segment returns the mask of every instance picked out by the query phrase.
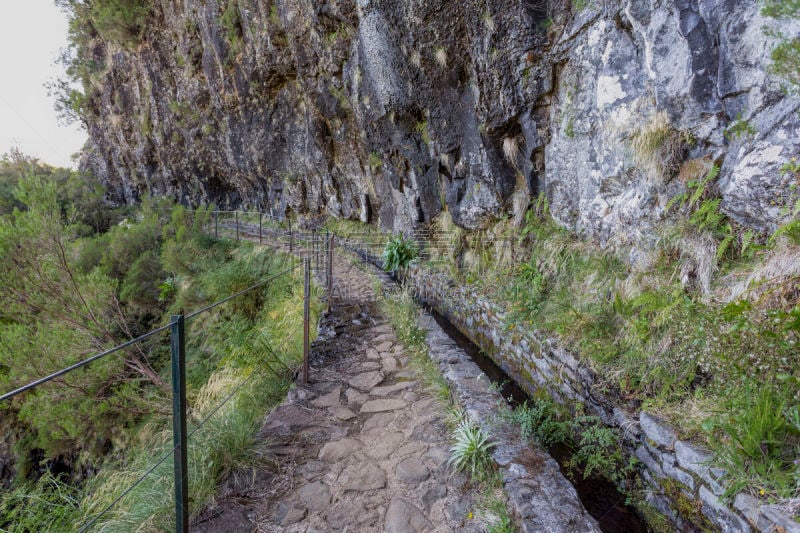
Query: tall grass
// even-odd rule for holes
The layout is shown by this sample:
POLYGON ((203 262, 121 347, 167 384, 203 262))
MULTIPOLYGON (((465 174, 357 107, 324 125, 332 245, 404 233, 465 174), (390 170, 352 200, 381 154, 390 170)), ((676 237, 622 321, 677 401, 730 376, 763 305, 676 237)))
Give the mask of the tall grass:
MULTIPOLYGON (((195 516, 214 498, 220 483, 232 474, 268 464, 255 437, 266 412, 283 398, 302 359, 302 316, 303 296, 301 268, 187 321, 187 369, 189 490, 191 515, 195 516)), ((60 530, 75 530, 97 519, 90 530, 113 531, 171 530, 173 526, 173 464, 170 407, 164 404, 149 417, 140 418, 135 428, 121 428, 118 445, 102 464, 96 464, 97 473, 80 488, 71 487, 49 474, 33 485, 22 485, 0 497, 0 529, 13 525, 14 531, 60 530), (162 458, 169 456, 98 520, 98 515, 162 458)), ((291 257, 249 244, 203 238, 169 242, 162 251, 162 260, 172 271, 176 296, 166 315, 190 312, 242 290, 297 264, 291 257)), ((316 323, 321 307, 317 293, 312 295, 312 323, 316 323)), ((154 349, 156 359, 168 362, 167 346, 154 349)), ((161 371, 163 380, 169 381, 169 363, 161 371)))
MULTIPOLYGON (((302 361, 302 285, 300 268, 288 275, 278 278, 264 288, 247 293, 189 324, 188 361, 193 383, 204 383, 188 395, 191 399, 188 448, 191 516, 196 516, 214 497, 221 482, 236 471, 265 465, 255 437, 265 413, 282 399, 291 385, 292 373, 302 361)), ((184 288, 174 304, 179 308, 191 303, 218 300, 284 270, 290 263, 287 257, 244 243, 228 253, 229 261, 207 269, 184 288)), ((172 526, 173 500, 173 464, 171 458, 160 466, 95 525, 95 529, 105 531, 169 530, 172 526)), ((88 486, 82 505, 85 520, 89 520, 103 509, 154 464, 156 459, 172 450, 171 429, 161 421, 151 421, 141 433, 145 436, 128 459, 121 465, 104 469, 88 486)), ((312 324, 316 321, 321 306, 316 299, 312 308, 312 324)))

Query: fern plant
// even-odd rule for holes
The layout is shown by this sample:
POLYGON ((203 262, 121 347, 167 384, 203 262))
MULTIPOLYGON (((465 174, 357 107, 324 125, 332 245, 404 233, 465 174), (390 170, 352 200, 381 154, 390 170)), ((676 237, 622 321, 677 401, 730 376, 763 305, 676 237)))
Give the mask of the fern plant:
POLYGON ((493 468, 494 464, 490 451, 496 445, 485 432, 478 426, 466 419, 463 419, 453 433, 454 444, 450 450, 451 454, 448 463, 458 471, 466 471, 472 479, 478 480, 487 479, 493 468))

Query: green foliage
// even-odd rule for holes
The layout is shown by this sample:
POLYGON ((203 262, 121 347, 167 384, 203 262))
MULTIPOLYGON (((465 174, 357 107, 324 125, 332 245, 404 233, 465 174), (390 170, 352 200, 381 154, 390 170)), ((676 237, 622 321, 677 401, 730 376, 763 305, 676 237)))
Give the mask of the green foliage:
POLYGON ((490 475, 494 468, 494 462, 491 456, 491 449, 496 445, 481 428, 467 419, 463 419, 452 434, 453 445, 450 450, 450 456, 448 463, 458 471, 463 471, 468 473, 473 480, 484 480, 490 475))
POLYGON ((369 155, 369 162, 370 170, 374 173, 378 171, 383 166, 383 162, 380 156, 377 152, 373 151, 369 155))
POLYGON ((587 478, 595 474, 602 475, 619 485, 633 474, 634 465, 628 462, 623 451, 620 436, 616 430, 604 425, 597 416, 578 416, 570 423, 577 436, 573 454, 568 463, 571 468, 581 467, 583 477, 587 478))
POLYGON ((574 115, 570 114, 567 118, 564 132, 566 137, 570 139, 574 139, 575 135, 574 125, 575 119, 574 115))
POLYGON ((561 420, 561 415, 552 400, 535 399, 518 406, 513 410, 503 411, 503 418, 519 427, 523 439, 533 439, 545 448, 567 442, 571 435, 569 424, 561 420))
POLYGON ((385 294, 381 300, 382 309, 389 317, 396 334, 405 347, 413 366, 428 387, 432 389, 439 400, 446 403, 451 403, 451 396, 449 386, 441 374, 438 367, 429 357, 425 331, 417 324, 418 309, 409 293, 401 292, 397 294, 385 294))
POLYGON ((136 46, 142 38, 149 18, 152 11, 152 5, 150 0, 92 0, 89 15, 92 25, 105 40, 116 42, 128 46, 136 46))
MULTIPOLYGON (((302 280, 298 271, 189 321, 187 336, 187 376, 189 384, 190 429, 231 394, 231 400, 189 439, 192 514, 196 514, 214 495, 220 482, 229 474, 264 464, 253 438, 266 410, 284 396, 302 354, 302 280)), ((68 457, 78 448, 94 466, 100 463, 98 457, 112 450, 98 476, 89 479, 84 494, 71 488, 69 505, 62 506, 70 528, 91 518, 151 466, 157 456, 171 449, 171 432, 160 406, 167 403, 156 388, 134 373, 137 352, 115 359, 111 357, 92 363, 92 372, 70 374, 70 387, 43 387, 12 402, 13 414, 32 434, 22 453, 33 447, 43 448, 46 457, 68 457)), ((167 211, 150 204, 137 219, 114 228, 115 237, 134 247, 143 238, 154 246, 139 248, 129 267, 106 259, 104 252, 112 243, 106 240, 88 264, 88 273, 75 276, 90 308, 97 312, 99 302, 112 303, 118 287, 119 303, 110 307, 125 309, 120 329, 135 327, 127 322, 133 310, 147 309, 151 320, 160 321, 183 306, 189 311, 235 292, 287 267, 287 258, 245 243, 215 242, 201 234, 208 218, 206 209, 192 214, 180 206, 167 211), (157 286, 166 277, 162 262, 191 267, 169 275, 169 289, 157 286), (158 300, 159 292, 176 301, 169 311, 158 300), (83 280, 98 284, 90 293, 83 280), (117 275, 118 283, 105 271, 117 275)), ((73 322, 62 325, 53 318, 44 329, 29 324, 29 320, 15 312, 14 321, 0 320, 0 347, 6 367, 0 367, 0 385, 4 391, 13 383, 25 382, 99 350, 73 322), (6 354, 20 354, 18 359, 5 359, 6 354)), ((107 532, 141 528, 170 529, 172 517, 172 467, 169 460, 158 468, 96 527, 107 532)), ((48 485, 41 490, 29 487, 0 498, 0 524, 30 515, 31 530, 60 518, 61 488, 48 485)), ((60 227, 53 186, 34 181, 18 197, 29 208, 10 221, 20 229, 22 222, 36 222, 36 230, 60 227), (47 225, 41 222, 45 215, 52 217, 47 225)), ((142 353, 153 366, 154 379, 169 368, 164 346, 145 346, 142 353)), ((0 216, 0 249, 7 245, 6 220, 0 216)), ((312 297, 312 321, 319 315, 320 303, 312 297)), ((81 246, 78 253, 99 248, 81 246)))
POLYGON ((705 422, 703 426, 708 433, 716 451, 715 460, 726 472, 727 484, 724 496, 729 498, 745 488, 758 495, 789 499, 795 495, 800 483, 800 466, 796 461, 800 448, 800 404, 790 405, 797 399, 788 397, 767 383, 757 383, 747 380, 741 394, 731 395, 725 403, 725 410, 705 422))
POLYGON ((219 23, 224 30, 230 46, 229 53, 229 57, 235 56, 240 52, 244 33, 243 23, 241 17, 239 9, 238 0, 228 0, 224 10, 219 19, 219 23))
POLYGON ((734 121, 732 122, 725 128, 724 133, 725 138, 731 141, 743 136, 754 137, 758 134, 755 128, 750 122, 743 118, 741 113, 739 113, 734 121))
POLYGON ((430 145, 431 141, 429 126, 428 120, 424 120, 419 122, 415 126, 415 130, 420 136, 424 144, 430 145))
MULTIPOLYGON (((115 344, 127 335, 129 324, 119 304, 114 281, 98 269, 82 272, 77 268, 70 248, 75 236, 74 228, 65 225, 56 183, 36 176, 18 182, 16 198, 26 209, 0 219, 0 285, 9 289, 0 293, 0 354, 6 370, 0 377, 2 389, 10 389, 57 370, 115 344)), ((109 358, 98 362, 91 373, 75 373, 64 379, 69 387, 43 387, 14 400, 12 406, 21 421, 28 425, 32 445, 43 449, 50 458, 83 449, 95 453, 114 437, 114 424, 128 422, 148 401, 147 395, 132 395, 129 383, 134 377, 145 378, 157 384, 162 383, 142 352, 128 351, 115 358, 109 358)))
POLYGON ((604 425, 598 417, 585 415, 573 416, 562 406, 556 405, 550 397, 545 395, 527 401, 513 410, 503 410, 501 418, 519 427, 522 439, 532 439, 545 448, 549 448, 555 445, 566 444, 573 451, 566 465, 573 470, 581 470, 584 478, 588 478, 593 475, 599 475, 619 484, 628 479, 633 473, 633 466, 627 462, 618 431, 604 425))
POLYGON ((6 492, 0 492, 0 530, 7 531, 13 531, 21 533, 44 531, 68 531, 72 529, 79 515, 79 491, 47 472, 35 482, 22 484, 6 492))
POLYGON ((393 271, 407 267, 409 263, 417 257, 417 250, 416 245, 413 240, 402 235, 396 235, 387 241, 382 255, 384 271, 393 271))
MULTIPOLYGON (((771 72, 785 81, 789 90, 796 93, 800 88, 800 37, 787 36, 772 28, 766 28, 766 35, 778 39, 778 44, 773 50, 771 54, 772 63, 770 67, 771 72)), ((800 15, 800 3, 796 0, 766 0, 762 9, 762 14, 769 17, 784 19, 797 19, 800 15)))
POLYGON ((770 243, 773 244, 778 241, 780 237, 784 236, 796 245, 800 245, 800 219, 796 219, 794 220, 782 225, 776 230, 770 238, 770 243))

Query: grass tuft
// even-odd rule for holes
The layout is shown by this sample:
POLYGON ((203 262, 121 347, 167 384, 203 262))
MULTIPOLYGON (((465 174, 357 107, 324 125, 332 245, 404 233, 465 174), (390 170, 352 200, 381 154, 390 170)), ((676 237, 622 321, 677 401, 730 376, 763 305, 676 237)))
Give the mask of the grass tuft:
POLYGON ((669 182, 679 167, 684 151, 684 144, 681 133, 672 127, 666 112, 661 111, 654 114, 649 121, 634 132, 630 138, 630 146, 633 152, 634 162, 654 184, 663 184, 669 182))

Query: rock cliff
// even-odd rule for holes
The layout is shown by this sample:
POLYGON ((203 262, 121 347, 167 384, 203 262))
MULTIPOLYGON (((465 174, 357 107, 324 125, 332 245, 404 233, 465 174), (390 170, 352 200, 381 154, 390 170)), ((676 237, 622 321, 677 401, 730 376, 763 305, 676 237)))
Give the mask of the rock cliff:
POLYGON ((521 218, 530 201, 544 192, 553 215, 561 224, 608 245, 652 242, 653 228, 664 216, 668 200, 716 164, 722 168, 716 185, 724 212, 740 224, 761 231, 773 230, 783 219, 796 185, 796 175, 780 169, 800 151, 799 98, 787 96, 768 68, 776 38, 765 27, 797 36, 800 22, 764 18, 757 3, 747 0, 350 0, 153 0, 138 41, 123 44, 96 35, 84 52, 94 60, 82 115, 91 135, 81 164, 107 182, 113 202, 133 202, 146 193, 173 195, 183 201, 259 207, 276 213, 322 213, 376 223, 396 231, 430 221, 444 208, 463 228, 482 228, 506 214, 521 218))

